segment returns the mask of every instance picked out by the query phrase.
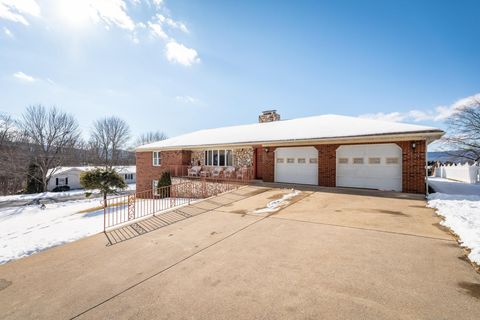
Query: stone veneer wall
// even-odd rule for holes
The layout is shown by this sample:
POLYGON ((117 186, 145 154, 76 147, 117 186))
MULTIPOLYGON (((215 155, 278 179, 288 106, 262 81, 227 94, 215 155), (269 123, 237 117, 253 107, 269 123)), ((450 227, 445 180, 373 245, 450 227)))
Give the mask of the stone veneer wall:
POLYGON ((192 165, 196 166, 199 162, 201 166, 205 165, 205 163, 204 150, 200 150, 202 151, 192 151, 191 157, 192 163, 192 165))
POLYGON ((254 160, 254 149, 251 147, 244 147, 246 148, 241 148, 233 149, 233 154, 234 166, 239 167, 247 166, 248 167, 253 166, 254 160))
MULTIPOLYGON (((251 147, 247 147, 243 148, 239 148, 233 149, 233 166, 240 167, 245 166, 249 167, 253 165, 254 149, 251 147)), ((197 165, 199 161, 201 166, 205 165, 204 156, 204 150, 192 151, 191 155, 192 165, 197 165)))

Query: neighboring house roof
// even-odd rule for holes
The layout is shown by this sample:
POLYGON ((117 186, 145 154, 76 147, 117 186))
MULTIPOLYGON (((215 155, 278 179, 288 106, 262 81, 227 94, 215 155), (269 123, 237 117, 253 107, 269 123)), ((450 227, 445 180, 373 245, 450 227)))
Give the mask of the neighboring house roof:
MULTIPOLYGON (((52 175, 56 176, 61 174, 65 174, 69 172, 76 171, 83 172, 91 170, 97 168, 104 168, 101 166, 79 166, 77 167, 60 167, 56 168, 54 174, 52 175)), ((136 173, 136 166, 113 166, 113 167, 118 173, 123 174, 132 173, 136 173)), ((48 174, 50 174, 51 173, 53 169, 49 169, 48 174)))
POLYGON ((309 117, 269 122, 210 129, 197 131, 138 147, 135 151, 148 151, 162 149, 169 149, 221 145, 243 145, 266 144, 276 142, 296 142, 306 140, 339 140, 351 137, 383 136, 388 135, 413 135, 429 137, 433 140, 440 138, 444 133, 441 129, 430 127, 394 122, 390 122, 370 119, 337 115, 322 115, 309 117))

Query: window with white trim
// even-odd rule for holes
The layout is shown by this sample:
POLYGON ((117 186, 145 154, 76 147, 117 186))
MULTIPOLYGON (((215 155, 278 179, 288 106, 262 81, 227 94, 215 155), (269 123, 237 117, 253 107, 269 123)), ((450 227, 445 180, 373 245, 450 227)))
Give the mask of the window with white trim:
POLYGON ((205 150, 204 153, 204 161, 205 165, 210 166, 233 166, 233 150, 227 149, 217 149, 215 150, 205 150))
POLYGON ((370 157, 369 160, 369 164, 381 164, 381 158, 379 157, 370 157))
POLYGON ((301 164, 305 164, 306 163, 306 159, 304 158, 297 158, 297 163, 301 164))
POLYGON ((339 158, 338 161, 339 164, 348 164, 348 158, 339 158))
POLYGON ((126 174, 124 176, 125 180, 133 180, 133 174, 131 173, 126 174))
POLYGON ((353 158, 353 164, 364 164, 364 159, 362 158, 353 158))
POLYGON ((284 163, 284 158, 277 158, 277 163, 284 163))
POLYGON ((386 160, 386 164, 398 164, 399 162, 399 158, 397 157, 387 157, 386 160))
POLYGON ((287 158, 287 163, 290 164, 295 163, 295 159, 293 158, 287 158))
POLYGON ((153 153, 152 151, 153 161, 153 166, 160 166, 161 162, 161 158, 160 151, 154 151, 153 153))
POLYGON ((310 158, 309 161, 310 164, 314 164, 318 163, 318 159, 316 158, 310 158))

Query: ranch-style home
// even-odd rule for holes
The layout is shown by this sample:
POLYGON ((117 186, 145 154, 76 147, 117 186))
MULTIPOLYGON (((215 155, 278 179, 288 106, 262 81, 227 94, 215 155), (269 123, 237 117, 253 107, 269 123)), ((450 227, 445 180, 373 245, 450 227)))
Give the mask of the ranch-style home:
POLYGON ((262 113, 259 117, 259 123, 202 130, 141 146, 136 149, 137 179, 137 191, 150 190, 164 170, 168 170, 177 176, 206 176, 232 178, 244 178, 245 173, 250 178, 264 181, 337 187, 365 188, 413 193, 426 193, 426 176, 427 146, 445 133, 440 129, 424 126, 337 115, 322 115, 281 121, 279 115, 274 109, 262 113))

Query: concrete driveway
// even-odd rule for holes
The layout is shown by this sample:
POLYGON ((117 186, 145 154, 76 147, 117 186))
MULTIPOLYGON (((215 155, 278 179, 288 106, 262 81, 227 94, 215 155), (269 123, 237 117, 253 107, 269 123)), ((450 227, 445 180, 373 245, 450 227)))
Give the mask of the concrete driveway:
POLYGON ((464 254, 452 237, 438 225, 439 220, 432 209, 425 208, 425 201, 418 197, 376 192, 357 192, 328 189, 305 191, 293 199, 289 206, 270 216, 253 214, 254 210, 283 195, 288 190, 262 187, 247 187, 211 200, 201 202, 183 210, 197 211, 198 215, 109 247, 103 233, 0 266, 0 307, 2 319, 218 319, 477 319, 480 313, 480 277, 464 258, 464 254))

